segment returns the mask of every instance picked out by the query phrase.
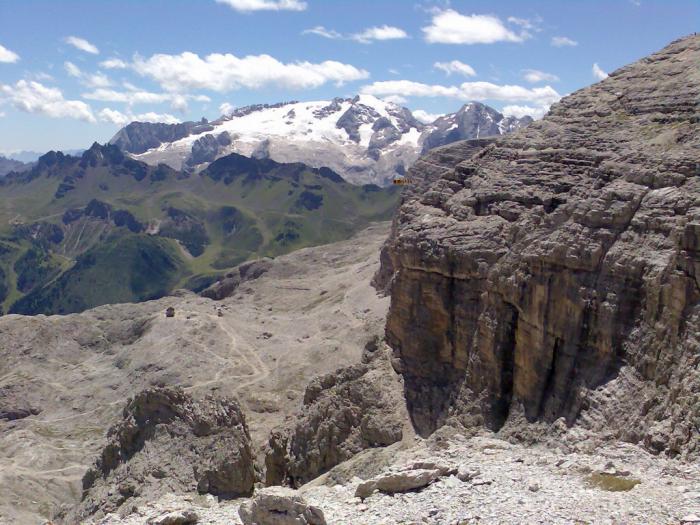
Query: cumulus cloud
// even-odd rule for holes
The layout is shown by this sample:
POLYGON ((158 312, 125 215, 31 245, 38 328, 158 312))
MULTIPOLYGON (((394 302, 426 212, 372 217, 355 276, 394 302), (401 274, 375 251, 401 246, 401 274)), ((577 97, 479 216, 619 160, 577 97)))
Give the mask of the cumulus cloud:
POLYGON ((85 86, 93 88, 104 88, 109 86, 112 84, 110 80, 107 76, 100 72, 92 74, 84 73, 77 65, 67 60, 64 64, 64 68, 69 75, 78 79, 85 86))
POLYGON ((554 36, 551 40, 551 45, 555 47, 573 47, 578 45, 578 42, 567 37, 563 36, 554 36))
POLYGON ((342 34, 332 29, 328 29, 321 25, 302 31, 302 35, 312 34, 315 35, 330 39, 339 39, 344 38, 342 34))
POLYGON ((63 40, 68 44, 74 47, 79 50, 83 51, 90 54, 99 54, 99 49, 95 45, 84 39, 79 37, 73 36, 68 36, 63 40))
POLYGON ((523 31, 519 34, 508 28, 498 17, 490 15, 464 15, 452 9, 435 11, 430 25, 422 28, 425 40, 430 43, 461 44, 487 44, 504 41, 509 42, 521 42, 531 36, 527 31, 523 31))
POLYGON ((200 102, 211 102, 210 98, 204 95, 196 95, 173 93, 155 93, 139 89, 132 85, 127 83, 125 91, 121 91, 112 89, 98 88, 82 94, 83 98, 90 100, 94 100, 104 102, 116 102, 125 103, 131 106, 139 104, 149 104, 170 103, 173 109, 183 112, 187 110, 187 104, 188 100, 194 100, 200 102))
POLYGON ((523 72, 523 77, 527 82, 532 83, 551 82, 555 82, 559 81, 559 77, 556 75, 533 69, 524 69, 523 72))
POLYGON ((18 54, 1 45, 0 46, 0 63, 16 63, 20 58, 18 54))
POLYGON ((527 101, 540 105, 550 104, 562 98, 552 87, 548 86, 531 88, 515 85, 499 85, 488 82, 465 82, 458 86, 431 85, 407 80, 374 82, 361 88, 362 93, 378 96, 384 96, 396 94, 406 97, 445 97, 465 101, 471 101, 498 100, 512 102, 527 101))
POLYGON ((0 92, 4 93, 7 98, 16 109, 30 113, 42 114, 52 118, 70 118, 82 120, 89 122, 95 122, 95 118, 90 107, 86 103, 76 100, 66 100, 59 88, 48 87, 36 81, 19 80, 15 85, 0 85, 0 92))
POLYGON ((592 67, 592 73, 594 77, 598 80, 603 80, 607 78, 608 74, 596 63, 594 63, 592 67))
POLYGON ((453 60, 449 62, 438 62, 434 63, 434 68, 444 71, 448 76, 453 73, 461 75, 467 77, 476 75, 475 70, 469 65, 457 60, 453 60))
POLYGON ((100 67, 107 69, 125 69, 129 66, 125 61, 117 58, 111 58, 100 62, 100 67))
POLYGON ((408 34, 403 29, 393 26, 383 25, 368 28, 361 32, 351 35, 350 38, 358 42, 366 44, 376 40, 386 40, 403 39, 408 38, 408 34))
POLYGON ((233 9, 240 12, 269 11, 280 11, 284 10, 295 11, 304 11, 307 7, 307 2, 299 0, 215 0, 219 3, 227 5, 233 9))
POLYGON ((184 52, 178 55, 157 54, 146 59, 136 56, 132 66, 137 73, 155 80, 167 91, 176 92, 197 89, 207 89, 219 92, 225 92, 241 88, 255 89, 272 85, 290 89, 303 89, 316 88, 331 81, 338 87, 346 82, 369 78, 368 72, 348 64, 330 60, 319 63, 304 62, 284 63, 268 55, 251 55, 241 58, 231 54, 210 54, 203 58, 193 52, 184 52))
POLYGON ((424 110, 419 109, 412 111, 413 116, 422 123, 427 124, 434 122, 438 118, 444 115, 438 114, 430 113, 424 110))
POLYGON ((502 108, 501 112, 506 116, 513 116, 517 118, 521 118, 528 115, 534 119, 538 119, 543 117, 549 109, 549 105, 535 107, 524 105, 507 105, 502 108))
POLYGON ((143 122, 163 123, 172 124, 180 122, 181 121, 174 116, 166 113, 158 114, 160 113, 150 112, 138 114, 128 113, 123 113, 119 111, 108 108, 103 108, 98 114, 99 120, 105 122, 113 123, 119 126, 124 126, 134 121, 143 122))
POLYGON ((236 107, 232 104, 228 102, 223 102, 219 107, 219 111, 221 115, 227 116, 231 114, 235 108, 236 107))

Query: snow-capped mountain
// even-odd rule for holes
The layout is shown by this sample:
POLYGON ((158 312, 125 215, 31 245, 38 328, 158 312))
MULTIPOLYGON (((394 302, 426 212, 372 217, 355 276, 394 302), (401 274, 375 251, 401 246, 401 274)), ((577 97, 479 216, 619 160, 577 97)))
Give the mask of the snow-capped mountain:
POLYGON ((256 105, 240 108, 214 121, 188 122, 170 125, 133 122, 119 131, 110 141, 137 159, 151 164, 164 163, 176 169, 198 171, 219 157, 232 153, 261 158, 268 157, 279 162, 302 162, 313 167, 329 167, 350 182, 357 184, 371 183, 386 185, 397 175, 402 175, 424 150, 458 140, 506 133, 520 126, 524 119, 507 118, 491 108, 477 103, 466 105, 455 114, 446 115, 427 125, 417 120, 408 108, 367 95, 360 95, 350 99, 335 98, 331 101, 287 102, 270 105, 256 105))
POLYGON ((424 153, 433 148, 461 140, 501 135, 515 131, 533 122, 532 118, 528 116, 518 118, 511 116, 507 117, 489 106, 476 102, 467 103, 455 113, 448 114, 438 118, 431 124, 426 127, 423 133, 422 148, 424 153))

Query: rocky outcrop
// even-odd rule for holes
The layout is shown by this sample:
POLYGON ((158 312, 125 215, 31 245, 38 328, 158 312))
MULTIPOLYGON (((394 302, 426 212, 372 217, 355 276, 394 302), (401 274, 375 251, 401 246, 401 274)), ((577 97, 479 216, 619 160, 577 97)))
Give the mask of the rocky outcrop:
POLYGON ((415 428, 425 436, 446 422, 499 429, 517 421, 563 421, 617 438, 642 443, 655 452, 696 455, 700 452, 700 381, 697 333, 700 326, 700 171, 697 154, 700 149, 698 101, 700 96, 700 35, 678 40, 656 54, 613 72, 608 79, 563 98, 544 119, 502 139, 447 171, 419 195, 404 200, 384 260, 393 283, 386 335, 404 379, 407 402, 415 428))
MULTIPOLYGON (((412 201, 420 199, 432 184, 440 179, 458 164, 474 155, 495 141, 495 137, 490 138, 463 140, 433 149, 418 159, 408 171, 405 178, 410 182, 405 185, 401 197, 401 206, 409 206, 412 201)), ((392 242, 398 232, 399 224, 399 214, 394 217, 392 228, 392 232, 389 240, 383 247, 380 255, 381 265, 379 272, 374 276, 372 284, 376 289, 385 293, 389 290, 394 273, 394 269, 391 256, 392 242)))
POLYGON ((212 134, 207 134, 196 140, 192 145, 190 157, 184 162, 188 166, 195 166, 200 164, 212 162, 218 158, 225 147, 229 146, 232 141, 228 132, 223 132, 216 136, 212 134))
POLYGON ((94 465, 83 477, 83 496, 81 504, 64 518, 66 523, 75 523, 89 516, 98 516, 119 511, 128 501, 127 510, 140 502, 152 500, 169 492, 181 493, 195 491, 229 498, 252 494, 254 479, 253 460, 249 435, 244 416, 236 400, 226 398, 218 399, 210 397, 197 401, 179 389, 163 388, 151 388, 143 391, 130 400, 124 410, 122 421, 109 430, 107 443, 94 465))
POLYGON ((231 296, 236 289, 244 282, 254 280, 258 278, 268 271, 272 266, 272 260, 268 258, 261 259, 244 263, 238 266, 226 274, 216 282, 201 292, 200 295, 214 300, 222 300, 231 296))
POLYGON ((244 525, 326 525, 326 521, 322 510, 315 506, 307 504, 301 495, 294 490, 283 487, 269 487, 256 492, 255 498, 242 504, 239 509, 239 515, 244 525))
POLYGON ((362 363, 337 370, 335 373, 316 378, 307 386, 301 411, 293 420, 282 427, 273 431, 270 437, 266 457, 266 481, 268 485, 287 484, 298 487, 365 449, 372 447, 386 446, 401 440, 403 436, 403 417, 400 385, 388 362, 384 349, 374 340, 367 344, 362 363))
POLYGON ((190 121, 174 124, 159 123, 133 122, 120 130, 110 139, 110 144, 114 144, 123 151, 136 154, 142 153, 152 148, 156 148, 165 142, 171 142, 195 134, 200 134, 215 129, 203 118, 199 123, 190 121))

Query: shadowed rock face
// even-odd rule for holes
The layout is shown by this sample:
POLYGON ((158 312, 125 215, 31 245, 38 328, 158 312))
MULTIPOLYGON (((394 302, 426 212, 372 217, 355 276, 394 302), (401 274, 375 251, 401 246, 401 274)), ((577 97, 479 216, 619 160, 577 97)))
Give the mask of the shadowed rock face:
POLYGON ((404 376, 407 401, 416 430, 427 435, 448 420, 498 429, 515 419, 552 421, 561 417, 594 429, 604 429, 619 438, 643 442, 653 450, 695 455, 700 451, 700 382, 697 332, 700 327, 700 168, 699 163, 700 37, 693 36, 674 42, 660 52, 615 72, 608 79, 565 98, 541 121, 502 139, 444 173, 427 188, 404 199, 383 259, 383 281, 394 280, 386 334, 404 376))

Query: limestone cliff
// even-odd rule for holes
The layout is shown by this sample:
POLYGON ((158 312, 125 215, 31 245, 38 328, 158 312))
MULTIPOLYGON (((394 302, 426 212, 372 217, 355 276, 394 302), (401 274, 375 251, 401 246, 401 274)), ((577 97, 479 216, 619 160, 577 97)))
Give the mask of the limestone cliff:
POLYGON ((405 380, 406 398, 418 432, 428 434, 447 421, 499 429, 516 419, 551 422, 562 417, 567 423, 610 432, 615 438, 641 442, 653 450, 676 454, 700 453, 700 166, 700 36, 694 35, 672 43, 659 52, 614 72, 609 78, 562 99, 543 120, 499 140, 440 174, 435 181, 404 199, 385 251, 380 281, 392 281, 392 300, 385 333, 405 380))

